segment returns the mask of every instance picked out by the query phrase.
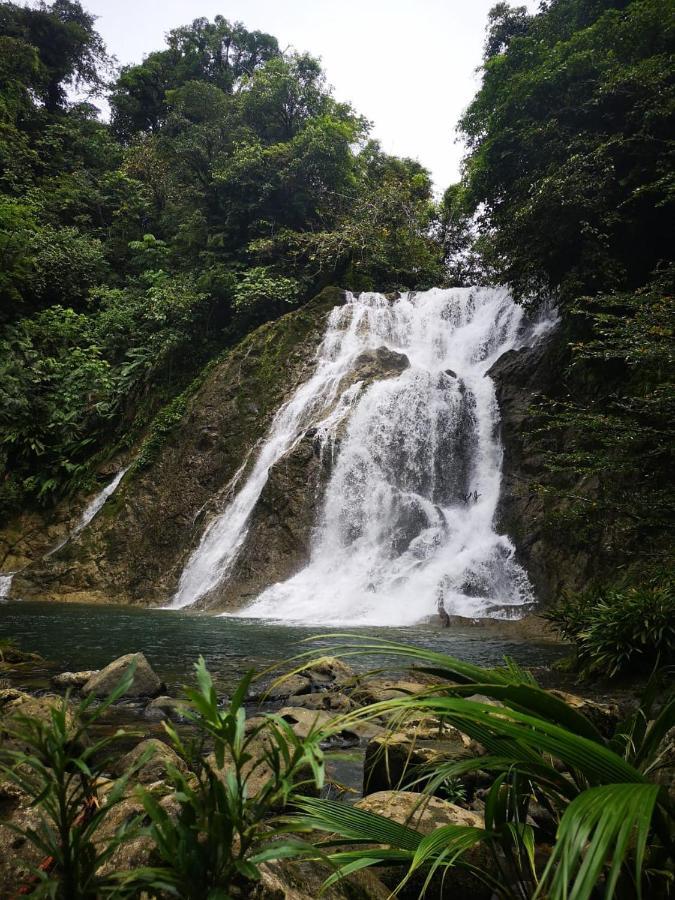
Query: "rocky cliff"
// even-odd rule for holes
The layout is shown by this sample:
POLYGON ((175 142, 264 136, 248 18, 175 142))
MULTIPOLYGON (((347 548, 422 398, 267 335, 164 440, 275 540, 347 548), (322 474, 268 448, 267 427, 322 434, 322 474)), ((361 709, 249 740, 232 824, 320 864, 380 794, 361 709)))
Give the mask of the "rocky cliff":
MULTIPOLYGON (((29 598, 150 605, 165 604, 174 592, 184 566, 212 517, 221 510, 248 472, 277 409, 311 373, 331 309, 345 299, 338 289, 325 289, 312 303, 256 330, 218 362, 214 363, 166 427, 134 451, 136 462, 92 523, 58 552, 40 559, 63 535, 69 515, 80 508, 76 504, 58 512, 50 529, 29 518, 0 531, 0 548, 21 572, 14 579, 11 595, 29 598)), ((541 397, 560 395, 571 387, 561 383, 560 373, 566 371, 567 338, 559 329, 533 347, 505 353, 491 369, 501 413, 501 434, 504 451, 502 493, 498 509, 497 531, 509 534, 517 548, 518 559, 529 573, 539 599, 548 600, 565 589, 581 587, 599 567, 599 549, 562 539, 550 522, 565 506, 564 493, 547 491, 553 483, 535 439, 536 404, 541 397)), ((201 598, 198 607, 211 610, 237 608, 270 585, 286 579, 305 566, 325 487, 340 443, 340 427, 328 449, 311 427, 273 467, 249 521, 246 537, 227 579, 201 598)), ((382 347, 360 354, 339 386, 338 397, 352 384, 397 377, 410 363, 404 355, 382 347)), ((592 486, 583 485, 583 492, 592 494, 592 486)))
MULTIPOLYGON (((578 544, 561 535, 553 523, 565 510, 568 500, 546 465, 536 434, 538 425, 537 404, 545 397, 560 397, 574 386, 563 382, 562 377, 567 372, 567 334, 559 327, 534 346, 506 352, 487 373, 494 380, 501 416, 500 426, 503 451, 502 489, 498 509, 498 530, 509 535, 516 547, 518 560, 527 570, 538 600, 545 602, 559 596, 562 591, 581 588, 599 567, 598 548, 578 544)), ((582 493, 588 495, 593 494, 593 485, 567 484, 566 489, 568 499, 582 493)))

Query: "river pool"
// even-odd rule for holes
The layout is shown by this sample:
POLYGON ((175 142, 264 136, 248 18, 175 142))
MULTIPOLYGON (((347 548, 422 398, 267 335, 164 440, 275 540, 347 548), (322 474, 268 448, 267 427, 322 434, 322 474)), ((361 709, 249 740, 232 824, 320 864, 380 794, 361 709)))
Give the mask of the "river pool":
MULTIPOLYGON (((9 601, 0 604, 0 637, 12 637, 22 649, 40 653, 48 662, 43 673, 45 677, 56 671, 100 668, 122 654, 142 651, 171 691, 176 691, 190 679, 194 662, 200 654, 204 656, 217 684, 226 691, 249 668, 259 669, 281 661, 309 648, 334 646, 336 640, 318 636, 326 633, 326 629, 285 625, 263 620, 205 616, 186 612, 104 605, 68 604, 34 601, 9 601), (302 642, 314 638, 308 645, 302 642)), ((495 665, 507 654, 523 665, 539 666, 552 662, 565 652, 559 645, 502 639, 492 631, 474 627, 442 629, 421 625, 403 628, 348 629, 350 634, 374 636, 413 644, 451 654, 476 664, 495 665)), ((370 669, 382 664, 381 658, 363 657, 350 662, 357 668, 370 669)))

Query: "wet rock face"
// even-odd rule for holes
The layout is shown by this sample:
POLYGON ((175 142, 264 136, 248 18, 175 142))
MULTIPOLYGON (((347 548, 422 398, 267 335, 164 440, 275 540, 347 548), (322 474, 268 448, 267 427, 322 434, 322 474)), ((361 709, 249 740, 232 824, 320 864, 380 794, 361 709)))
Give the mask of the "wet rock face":
POLYGON ((253 599, 270 584, 285 580, 309 562, 311 535, 320 509, 324 487, 330 473, 330 461, 322 455, 318 439, 308 432, 299 442, 270 469, 266 483, 250 519, 246 538, 227 578, 202 598, 198 607, 210 609, 225 609, 236 608, 253 599))
MULTIPOLYGON (((535 404, 544 397, 555 397, 570 390, 570 384, 561 384, 561 373, 566 371, 567 337, 558 329, 532 347, 506 352, 487 373, 494 380, 501 417, 500 429, 503 448, 502 486, 497 515, 497 529, 508 534, 516 545, 518 561, 526 568, 538 599, 545 601, 557 597, 563 590, 575 590, 583 586, 597 569, 598 555, 592 546, 576 547, 562 540, 559 533, 546 524, 551 512, 564 511, 565 499, 548 498, 536 488, 539 484, 553 483, 543 458, 536 448, 533 432, 537 426, 535 404)), ((589 496, 589 486, 584 486, 578 491, 570 487, 570 493, 578 492, 589 496)))
MULTIPOLYGON (((329 452, 323 447, 315 428, 310 428, 300 439, 269 471, 267 480, 251 517, 244 543, 226 579, 202 598, 196 606, 206 609, 226 609, 237 608, 252 600, 270 585, 288 579, 309 563, 312 535, 320 513, 326 485, 330 476, 340 440, 339 429, 336 440, 329 452)), ((410 366, 408 358, 403 354, 382 347, 359 354, 348 375, 342 380, 336 393, 336 399, 357 382, 362 382, 362 391, 374 381, 397 377, 410 366)))
POLYGON ((349 373, 341 382, 339 388, 339 394, 357 382, 363 382, 365 387, 374 381, 398 376, 409 367, 410 363, 407 356, 392 350, 384 346, 375 349, 367 350, 357 356, 349 373))

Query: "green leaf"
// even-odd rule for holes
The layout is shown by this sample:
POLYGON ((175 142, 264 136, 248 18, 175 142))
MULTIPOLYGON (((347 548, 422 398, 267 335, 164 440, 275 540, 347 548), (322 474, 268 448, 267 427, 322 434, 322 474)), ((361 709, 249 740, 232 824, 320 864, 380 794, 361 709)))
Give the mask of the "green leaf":
POLYGON ((589 900, 595 891, 605 866, 609 866, 605 891, 605 897, 612 897, 622 868, 627 863, 633 840, 635 860, 634 867, 638 896, 641 897, 642 869, 652 820, 661 788, 657 785, 645 784, 610 784, 588 789, 568 806, 559 824, 556 843, 535 897, 545 896, 555 900, 589 900))

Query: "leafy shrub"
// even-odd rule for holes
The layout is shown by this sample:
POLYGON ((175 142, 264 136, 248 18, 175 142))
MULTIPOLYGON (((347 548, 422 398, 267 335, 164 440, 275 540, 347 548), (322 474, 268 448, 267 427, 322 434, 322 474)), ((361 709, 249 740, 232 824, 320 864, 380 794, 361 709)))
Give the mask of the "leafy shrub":
POLYGON ((587 673, 596 672, 612 676, 634 670, 647 671, 658 662, 668 665, 675 656, 675 597, 671 581, 665 584, 622 589, 618 588, 587 591, 564 600, 546 614, 564 637, 573 643, 581 669, 587 673))
POLYGON ((293 279, 274 275, 267 267, 260 266, 248 269, 234 289, 234 306, 238 313, 253 313, 266 306, 274 308, 290 304, 296 299, 298 288, 297 282, 293 279))
POLYGON ((458 758, 451 753, 426 770, 424 792, 434 795, 445 783, 481 770, 495 778, 485 796, 485 827, 445 824, 426 834, 375 813, 325 799, 299 798, 297 828, 320 830, 330 836, 316 847, 317 859, 324 850, 337 868, 324 888, 365 867, 403 865, 409 869, 398 888, 420 875, 422 896, 435 875, 452 883, 452 869, 460 868, 494 891, 494 896, 507 900, 547 897, 551 900, 664 896, 673 860, 674 811, 666 788, 659 781, 663 742, 675 722, 675 698, 665 696, 659 713, 653 707, 660 690, 660 677, 653 676, 641 707, 619 725, 611 738, 604 737, 585 713, 539 687, 530 675, 511 663, 501 669, 484 669, 440 653, 378 639, 350 637, 352 643, 330 650, 338 655, 373 654, 410 659, 439 681, 418 694, 376 703, 341 717, 341 727, 384 716, 395 724, 398 716, 437 717, 483 745, 485 755, 458 758), (543 844, 551 847, 544 862, 535 852, 543 844), (489 698, 497 704, 467 699, 478 695, 489 698))
POLYGON ((156 801, 150 792, 141 789, 140 794, 151 823, 147 833, 155 843, 166 869, 166 873, 181 897, 190 900, 230 896, 230 887, 258 879, 258 865, 264 861, 288 857, 304 851, 304 845, 290 839, 276 840, 288 830, 270 820, 270 813, 286 805, 306 786, 322 787, 324 778, 323 757, 318 743, 323 736, 317 728, 304 739, 299 739, 283 719, 270 715, 247 729, 244 703, 253 673, 242 679, 227 706, 221 710, 212 680, 201 657, 196 666, 197 688, 186 691, 190 704, 185 713, 197 728, 198 739, 187 744, 169 723, 164 725, 174 748, 187 764, 187 775, 173 766, 168 767, 169 780, 179 807, 178 817, 172 818, 156 801), (213 745, 213 753, 205 757, 202 748, 205 738, 213 745))
POLYGON ((112 751, 127 734, 122 730, 97 740, 90 740, 90 729, 108 708, 129 689, 135 670, 130 666, 120 683, 106 700, 96 705, 93 697, 85 699, 71 713, 67 697, 50 711, 47 718, 17 714, 2 722, 5 743, 0 751, 0 773, 28 797, 43 815, 37 827, 9 825, 38 850, 45 860, 33 873, 30 895, 58 900, 92 900, 112 896, 120 898, 136 896, 142 886, 164 887, 167 883, 160 874, 149 869, 102 875, 100 869, 121 844, 138 835, 140 827, 140 816, 123 823, 112 836, 102 837, 102 828, 109 814, 124 798, 128 783, 138 769, 148 761, 147 754, 103 793, 101 788, 112 751))

